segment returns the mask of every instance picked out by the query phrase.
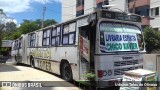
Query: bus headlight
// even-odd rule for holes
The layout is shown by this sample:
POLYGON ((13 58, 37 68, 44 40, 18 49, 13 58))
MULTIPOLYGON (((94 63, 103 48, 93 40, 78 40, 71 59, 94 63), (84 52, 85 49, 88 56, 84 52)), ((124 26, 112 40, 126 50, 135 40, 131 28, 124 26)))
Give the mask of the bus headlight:
POLYGON ((98 70, 98 78, 101 78, 105 76, 111 76, 112 74, 112 70, 98 70))

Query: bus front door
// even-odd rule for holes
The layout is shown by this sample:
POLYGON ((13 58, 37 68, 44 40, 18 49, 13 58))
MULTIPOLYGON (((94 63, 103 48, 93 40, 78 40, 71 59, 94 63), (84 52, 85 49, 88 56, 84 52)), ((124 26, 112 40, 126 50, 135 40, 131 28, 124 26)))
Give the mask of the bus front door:
POLYGON ((79 72, 80 80, 87 80, 87 81, 93 78, 90 78, 95 75, 93 75, 94 73, 94 56, 95 48, 94 50, 95 46, 95 30, 96 30, 95 28, 88 25, 89 26, 84 26, 79 28, 79 68, 80 66, 79 70, 80 68, 79 72))

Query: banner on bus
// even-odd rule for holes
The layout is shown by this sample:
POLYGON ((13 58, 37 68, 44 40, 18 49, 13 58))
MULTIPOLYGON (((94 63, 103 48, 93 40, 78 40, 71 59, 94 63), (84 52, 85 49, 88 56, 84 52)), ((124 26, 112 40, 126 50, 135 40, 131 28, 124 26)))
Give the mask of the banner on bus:
POLYGON ((90 45, 89 40, 88 40, 85 38, 79 35, 80 43, 79 41, 80 53, 88 62, 90 59, 90 45))
POLYGON ((122 33, 108 32, 104 32, 104 37, 105 47, 104 45, 100 45, 100 49, 106 52, 119 51, 138 51, 139 49, 139 47, 137 39, 137 35, 134 33, 122 33))

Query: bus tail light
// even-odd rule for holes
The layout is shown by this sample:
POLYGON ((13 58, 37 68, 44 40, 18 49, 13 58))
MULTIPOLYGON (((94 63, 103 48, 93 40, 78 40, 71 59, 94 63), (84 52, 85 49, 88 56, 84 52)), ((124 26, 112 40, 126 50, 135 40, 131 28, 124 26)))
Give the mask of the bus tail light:
POLYGON ((103 76, 103 70, 98 70, 98 78, 102 78, 103 76))

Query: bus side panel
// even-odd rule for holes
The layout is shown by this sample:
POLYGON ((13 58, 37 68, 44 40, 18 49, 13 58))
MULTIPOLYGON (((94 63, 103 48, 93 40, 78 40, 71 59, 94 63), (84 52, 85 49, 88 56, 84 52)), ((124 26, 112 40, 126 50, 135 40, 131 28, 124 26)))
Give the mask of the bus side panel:
POLYGON ((77 48, 79 47, 75 46, 70 46, 68 47, 55 47, 51 48, 51 59, 54 63, 53 67, 52 67, 55 71, 54 72, 58 74, 60 74, 60 70, 59 72, 60 68, 61 59, 62 60, 67 60, 69 62, 72 69, 73 77, 73 79, 78 80, 79 78, 77 65, 78 61, 78 53, 77 48))
MULTIPOLYGON (((51 60, 55 60, 56 62, 60 62, 62 60, 67 60, 69 62, 72 69, 73 77, 73 79, 78 80, 79 79, 79 75, 78 72, 79 74, 78 70, 80 69, 77 68, 78 62, 78 53, 77 48, 79 47, 75 46, 71 46, 67 47, 54 47, 50 50, 52 50, 51 53, 51 60)), ((58 68, 56 66, 53 68, 57 68, 53 70, 59 70, 60 65, 59 67, 57 64, 58 68)), ((59 71, 54 71, 57 72, 59 71)))
POLYGON ((60 74, 60 66, 61 60, 67 60, 70 64, 72 69, 73 77, 76 80, 80 79, 79 78, 77 65, 78 61, 78 59, 77 46, 72 46, 67 47, 59 47, 43 48, 30 48, 30 49, 29 53, 34 55, 31 56, 34 56, 35 66, 44 70, 58 74, 60 74))

